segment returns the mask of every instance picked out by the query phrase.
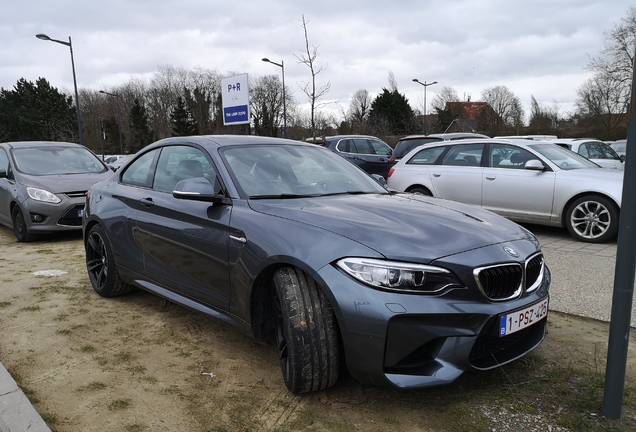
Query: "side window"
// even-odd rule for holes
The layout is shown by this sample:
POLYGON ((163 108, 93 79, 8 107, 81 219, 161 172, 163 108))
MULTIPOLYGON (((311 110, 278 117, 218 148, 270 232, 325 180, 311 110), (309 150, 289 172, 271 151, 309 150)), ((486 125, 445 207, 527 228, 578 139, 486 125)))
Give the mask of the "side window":
POLYGON ((406 164, 421 165, 434 165, 440 156, 448 147, 443 146, 439 146, 441 147, 426 148, 417 152, 406 164))
POLYGON ((372 148, 372 152, 377 155, 385 156, 389 156, 392 154, 392 150, 390 146, 387 144, 381 141, 369 140, 368 142, 372 148))
POLYGON ((3 171, 8 174, 9 170, 9 163, 8 156, 5 150, 4 149, 0 149, 0 171, 3 171))
POLYGON ((603 158, 610 159, 621 159, 612 147, 604 143, 599 143, 599 151, 603 154, 603 158))
POLYGON ((591 157, 589 155, 588 144, 586 143, 582 144, 581 144, 578 151, 579 154, 587 158, 591 157))
POLYGON ((483 144, 473 144, 469 145, 458 145, 452 146, 442 161, 442 165, 465 166, 473 166, 477 167, 481 165, 481 160, 483 149, 483 144))
POLYGON ((526 162, 532 159, 537 159, 537 157, 528 151, 524 149, 515 146, 499 145, 490 145, 490 166, 494 167, 510 169, 524 169, 526 162))
POLYGON ((355 151, 351 149, 351 140, 347 139, 345 139, 339 141, 336 146, 337 150, 344 153, 349 153, 355 151))
POLYGON ((370 145, 366 139, 353 139, 352 142, 352 147, 351 152, 361 154, 373 154, 370 145))
POLYGON ((167 146, 162 149, 157 165, 153 186, 153 189, 164 192, 172 193, 179 181, 191 178, 202 177, 206 178, 214 184, 216 177, 216 171, 214 167, 205 156, 204 152, 197 148, 188 146, 167 146))
POLYGON ((149 181, 150 170, 152 166, 152 162, 159 151, 159 148, 146 153, 137 159, 131 164, 127 168, 122 175, 121 182, 141 186, 146 186, 149 181))

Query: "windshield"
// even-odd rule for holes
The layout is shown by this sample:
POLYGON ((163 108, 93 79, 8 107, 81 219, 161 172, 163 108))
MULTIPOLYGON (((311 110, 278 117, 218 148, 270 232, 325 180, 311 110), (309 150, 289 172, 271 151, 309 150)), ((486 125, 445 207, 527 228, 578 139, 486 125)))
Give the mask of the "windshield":
POLYGON ((24 174, 37 175, 57 175, 98 173, 105 172, 107 169, 95 155, 83 147, 71 147, 52 145, 44 145, 36 147, 20 148, 13 149, 12 154, 16 165, 16 169, 24 174))
POLYGON ((531 144, 531 148, 545 157, 560 168, 566 170, 586 168, 599 168, 599 165, 582 156, 563 147, 553 144, 531 144))
POLYGON ((230 147, 223 149, 221 154, 230 173, 239 190, 250 198, 289 198, 343 194, 378 193, 389 193, 385 189, 364 172, 340 156, 321 147, 311 147, 292 145, 273 145, 269 146, 250 146, 230 147))

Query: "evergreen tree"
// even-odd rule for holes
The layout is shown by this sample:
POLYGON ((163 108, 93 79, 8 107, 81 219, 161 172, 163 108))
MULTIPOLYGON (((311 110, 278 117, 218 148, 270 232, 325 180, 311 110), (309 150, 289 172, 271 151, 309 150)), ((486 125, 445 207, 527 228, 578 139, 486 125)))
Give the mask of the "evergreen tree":
POLYGON ((402 135, 410 134, 418 130, 414 112, 405 96, 399 93, 397 89, 390 91, 383 87, 383 92, 375 98, 371 105, 371 109, 369 113, 369 122, 381 134, 402 135))
POLYGON ((12 90, 0 89, 0 138, 5 141, 43 140, 52 141, 66 141, 77 142, 77 119, 72 97, 63 94, 49 84, 46 79, 40 78, 34 83, 21 78, 12 90))
POLYGON ((172 136, 184 136, 197 135, 199 132, 197 123, 190 112, 187 108, 182 97, 177 97, 177 104, 170 116, 171 126, 172 124, 172 136))
POLYGON ((129 151, 132 153, 136 152, 147 145, 154 141, 155 137, 149 126, 148 114, 143 104, 136 98, 134 101, 129 115, 130 119, 132 133, 132 137, 129 151))

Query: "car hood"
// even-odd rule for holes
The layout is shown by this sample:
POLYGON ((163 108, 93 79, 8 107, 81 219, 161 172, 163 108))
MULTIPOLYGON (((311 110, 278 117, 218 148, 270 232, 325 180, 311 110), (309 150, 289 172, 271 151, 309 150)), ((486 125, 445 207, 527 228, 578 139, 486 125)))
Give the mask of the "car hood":
POLYGON ((624 174, 624 170, 606 168, 586 168, 566 170, 559 170, 559 177, 582 181, 587 181, 592 183, 600 181, 619 182, 622 184, 624 174))
POLYGON ((94 184, 107 179, 114 173, 109 170, 102 173, 78 174, 50 175, 41 176, 20 174, 18 181, 25 186, 41 188, 49 191, 53 193, 61 193, 86 191, 94 184))
POLYGON ((280 200, 250 200, 250 206, 255 211, 313 226, 332 232, 362 244, 391 259, 424 262, 498 243, 527 238, 537 241, 532 234, 524 228, 493 213, 471 206, 451 201, 409 194, 369 194, 280 200))

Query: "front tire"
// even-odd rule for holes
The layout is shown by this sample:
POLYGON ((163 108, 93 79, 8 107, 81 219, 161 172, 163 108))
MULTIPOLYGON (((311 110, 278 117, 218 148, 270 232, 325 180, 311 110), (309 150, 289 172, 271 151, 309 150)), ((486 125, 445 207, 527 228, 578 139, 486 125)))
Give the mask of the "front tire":
POLYGON ((572 236, 581 241, 593 243, 602 243, 610 240, 617 236, 619 221, 619 209, 613 201, 601 196, 584 196, 574 201, 567 210, 565 222, 568 229, 572 236))
POLYGON ((427 189, 423 187, 414 187, 407 192, 409 192, 417 195, 430 196, 432 197, 432 193, 427 189))
POLYGON ((116 268, 111 245, 102 227, 98 225, 94 225, 90 230, 88 234, 85 246, 86 252, 86 262, 89 279, 96 293, 103 297, 112 297, 125 294, 131 291, 132 287, 121 280, 116 268))
POLYGON ((315 282, 299 269, 288 267, 277 271, 273 278, 275 323, 276 327, 276 339, 280 363, 285 383, 288 389, 294 393, 301 393, 322 390, 334 385, 338 378, 340 362, 339 340, 334 313, 324 294, 316 287, 315 282))
POLYGON ((27 242, 32 241, 33 238, 28 229, 26 221, 22 212, 20 208, 16 205, 12 210, 12 214, 13 230, 15 235, 18 242, 27 242))

